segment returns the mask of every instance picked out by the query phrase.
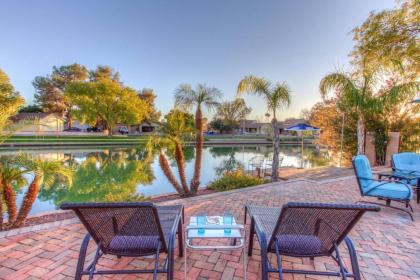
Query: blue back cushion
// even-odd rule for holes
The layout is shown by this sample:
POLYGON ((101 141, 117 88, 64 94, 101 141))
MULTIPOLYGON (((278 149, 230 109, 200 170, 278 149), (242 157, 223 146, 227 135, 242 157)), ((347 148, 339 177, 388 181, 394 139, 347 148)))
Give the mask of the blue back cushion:
MULTIPOLYGON (((369 161, 365 155, 358 155, 353 158, 354 166, 357 177, 362 177, 372 179, 373 177, 372 172, 369 161)), ((358 179, 362 189, 365 189, 369 187, 369 185, 374 181, 363 179, 358 179)))
POLYGON ((416 171, 420 172, 420 154, 409 152, 404 152, 406 153, 393 154, 392 156, 393 164, 396 169, 399 169, 409 171, 416 171))

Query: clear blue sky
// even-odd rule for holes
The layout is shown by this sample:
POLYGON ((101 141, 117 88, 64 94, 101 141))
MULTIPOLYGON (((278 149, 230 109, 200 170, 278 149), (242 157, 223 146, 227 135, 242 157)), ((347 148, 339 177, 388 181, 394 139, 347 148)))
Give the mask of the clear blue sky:
MULTIPOLYGON (((119 71, 125 84, 138 89, 145 87, 153 88, 157 94, 157 108, 166 113, 173 105, 173 91, 181 83, 202 83, 222 89, 225 101, 234 98, 237 83, 245 75, 251 74, 263 76, 274 81, 287 81, 293 92, 292 106, 281 114, 280 118, 298 116, 302 108, 308 108, 319 100, 318 85, 324 74, 339 68, 345 70, 348 66, 348 54, 353 45, 350 31, 365 20, 370 11, 395 7, 394 0, 329 0, 249 1, 241 0, 143 1, 128 1, 80 0, 62 1, 50 0, 24 1, 0 0, 0 66, 10 77, 15 87, 29 103, 33 100, 34 91, 31 82, 35 76, 49 74, 52 67, 78 62, 92 69, 98 64, 109 65, 119 71)), ((261 116, 266 112, 264 103, 254 97, 246 97, 247 102, 253 109, 253 116, 261 116)))

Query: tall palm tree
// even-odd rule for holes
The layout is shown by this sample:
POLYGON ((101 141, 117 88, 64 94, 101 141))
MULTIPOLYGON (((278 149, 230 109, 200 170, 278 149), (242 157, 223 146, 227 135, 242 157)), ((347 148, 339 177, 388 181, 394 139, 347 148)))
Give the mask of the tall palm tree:
POLYGON ((278 126, 277 111, 286 107, 290 106, 291 100, 291 91, 289 87, 285 82, 273 84, 264 78, 254 76, 245 76, 239 83, 237 89, 237 95, 241 95, 245 93, 253 94, 264 98, 266 102, 267 108, 272 114, 273 142, 273 154, 272 173, 271 177, 273 181, 278 181, 279 154, 280 134, 278 126))
POLYGON ((185 112, 174 110, 173 113, 166 117, 166 122, 162 127, 163 136, 159 137, 152 137, 147 144, 147 148, 150 157, 156 150, 159 154, 159 164, 165 176, 179 194, 184 197, 194 195, 194 192, 188 187, 185 170, 185 159, 184 152, 182 147, 184 140, 190 138, 194 129, 187 125, 185 112), (172 171, 169 163, 164 153, 164 148, 168 154, 168 152, 174 155, 174 158, 176 163, 181 184, 179 184, 172 171))
POLYGON ((357 154, 365 154, 365 130, 366 120, 370 115, 382 113, 382 110, 388 106, 396 103, 415 95, 418 88, 418 83, 412 82, 398 85, 394 83, 381 88, 379 91, 374 91, 378 84, 374 73, 364 73, 358 78, 354 75, 349 75, 345 73, 337 72, 325 76, 321 81, 319 86, 321 95, 324 99, 328 98, 328 93, 333 90, 339 102, 339 106, 343 108, 352 108, 358 114, 357 129, 357 154))
POLYGON ((191 86, 187 84, 181 84, 175 91, 175 105, 181 108, 186 109, 196 108, 195 119, 196 132, 195 147, 195 153, 194 174, 190 184, 190 189, 192 196, 197 192, 200 182, 201 165, 203 148, 203 120, 202 107, 205 107, 209 110, 215 109, 219 104, 219 100, 221 96, 221 91, 214 87, 208 87, 199 83, 194 91, 191 86))
POLYGON ((34 174, 32 181, 29 186, 25 194, 20 208, 15 221, 12 226, 13 228, 19 227, 23 224, 32 207, 33 204, 38 195, 41 185, 49 186, 53 184, 57 179, 66 180, 71 186, 73 170, 65 166, 59 161, 47 161, 38 159, 32 160, 27 160, 24 164, 24 168, 29 170, 33 170, 34 174))

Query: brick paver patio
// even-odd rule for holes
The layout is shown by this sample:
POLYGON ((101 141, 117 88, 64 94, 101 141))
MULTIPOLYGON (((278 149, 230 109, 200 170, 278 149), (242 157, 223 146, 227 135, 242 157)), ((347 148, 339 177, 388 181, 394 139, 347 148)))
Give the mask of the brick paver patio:
MULTIPOLYGON (((356 246, 359 262, 364 279, 420 279, 420 206, 414 205, 416 222, 412 222, 404 213, 389 209, 383 209, 378 213, 367 213, 350 235, 356 246)), ((0 279, 73 279, 80 244, 85 233, 84 229, 75 218, 50 225, 46 229, 40 226, 20 230, 20 234, 0 238, 0 279)), ((290 201, 353 202, 360 198, 355 180, 351 176, 339 179, 320 181, 300 180, 276 183, 227 193, 219 193, 193 198, 169 202, 165 204, 182 203, 186 206, 186 218, 200 211, 205 211, 211 214, 219 214, 230 210, 239 221, 243 221, 243 204, 248 203, 275 206, 279 206, 290 201)), ((243 274, 240 252, 227 253, 211 252, 189 252, 188 273, 189 279, 243 279, 243 274)), ((329 258, 315 259, 315 263, 308 259, 294 258, 284 258, 282 266, 292 268, 328 270, 337 268, 329 258)), ((100 263, 103 268, 140 268, 151 267, 152 259, 104 257, 100 263)), ((259 246, 255 245, 255 255, 248 260, 248 279, 259 279, 260 273, 259 246)), ((183 279, 183 259, 175 258, 175 279, 183 279)), ((113 277, 113 279, 151 279, 151 275, 123 275, 113 277)), ((286 279, 326 279, 319 276, 287 275, 286 279)), ((93 246, 89 252, 92 258, 93 246)), ((98 277, 97 279, 108 279, 108 277, 98 277)))

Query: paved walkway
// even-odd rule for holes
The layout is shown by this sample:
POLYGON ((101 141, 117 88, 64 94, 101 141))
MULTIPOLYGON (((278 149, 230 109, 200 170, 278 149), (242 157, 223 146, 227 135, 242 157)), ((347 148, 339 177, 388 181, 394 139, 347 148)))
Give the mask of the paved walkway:
MULTIPOLYGON (((405 214, 389 209, 384 209, 378 213, 367 213, 350 235, 356 245, 361 269, 364 279, 420 279, 420 207, 414 204, 416 222, 412 222, 405 214)), ((74 219, 60 222, 46 229, 40 229, 12 236, 0 238, 0 279, 73 279, 76 262, 81 241, 85 233, 84 228, 74 219)), ((239 221, 243 220, 243 204, 248 203, 275 206, 279 206, 290 201, 351 202, 360 199, 355 180, 351 177, 341 179, 318 181, 305 180, 284 182, 225 193, 219 193, 177 201, 166 202, 169 204, 182 202, 185 206, 187 217, 200 211, 206 211, 210 214, 216 214, 231 210, 239 221)), ((189 264, 188 273, 189 279, 243 279, 241 260, 239 253, 195 252, 189 254, 189 264)), ((319 258, 312 262, 308 259, 294 258, 284 258, 283 267, 325 270, 335 269, 334 263, 327 258, 319 258)), ((143 268, 151 266, 151 259, 105 257, 100 263, 103 268, 143 268)), ((258 279, 260 272, 259 247, 255 245, 255 254, 248 261, 248 279, 258 279)), ((175 258, 175 279, 183 279, 183 259, 175 258)), ((151 275, 127 276, 115 276, 114 279, 151 279, 151 275)), ((286 279, 327 279, 324 277, 306 277, 302 275, 287 275, 286 279)), ((93 247, 89 251, 92 258, 93 247)))

